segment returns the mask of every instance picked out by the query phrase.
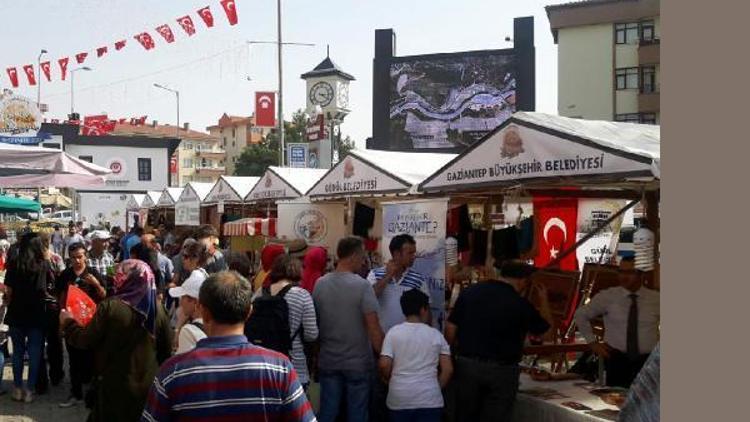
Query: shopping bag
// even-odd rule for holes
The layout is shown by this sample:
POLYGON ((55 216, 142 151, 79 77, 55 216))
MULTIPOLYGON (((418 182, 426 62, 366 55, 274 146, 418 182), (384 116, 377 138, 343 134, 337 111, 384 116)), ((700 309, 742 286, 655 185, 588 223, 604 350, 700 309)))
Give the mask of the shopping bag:
POLYGON ((85 327, 92 319, 96 311, 96 304, 84 291, 73 285, 69 285, 67 293, 66 307, 73 317, 80 325, 85 327))

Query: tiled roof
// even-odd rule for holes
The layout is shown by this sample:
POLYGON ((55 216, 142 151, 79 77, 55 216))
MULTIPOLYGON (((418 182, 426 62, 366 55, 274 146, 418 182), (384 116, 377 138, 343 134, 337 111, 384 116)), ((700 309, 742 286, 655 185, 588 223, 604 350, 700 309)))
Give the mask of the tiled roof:
MULTIPOLYGON (((132 125, 129 123, 118 124, 115 125, 115 129, 110 133, 114 135, 132 136, 136 135, 156 137, 177 137, 176 127, 169 125, 159 125, 153 126, 152 124, 136 125, 132 125)), ((218 142, 219 138, 206 133, 188 129, 180 128, 179 133, 179 138, 189 140, 201 140, 218 142)))

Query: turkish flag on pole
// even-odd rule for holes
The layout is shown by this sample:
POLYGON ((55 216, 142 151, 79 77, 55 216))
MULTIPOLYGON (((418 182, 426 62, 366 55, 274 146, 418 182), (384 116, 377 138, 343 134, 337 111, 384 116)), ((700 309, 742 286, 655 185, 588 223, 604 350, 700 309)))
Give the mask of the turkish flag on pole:
POLYGON ((238 23, 238 19, 236 7, 235 0, 221 0, 221 4, 225 12, 230 25, 234 25, 238 23))
POLYGON ((116 51, 118 51, 125 47, 126 44, 126 40, 122 39, 124 40, 122 40, 115 42, 115 47, 116 51))
POLYGON ((177 19, 177 21, 183 29, 187 34, 189 36, 191 36, 196 33, 195 28, 193 21, 189 15, 187 15, 177 19))
POLYGON ((48 61, 40 63, 40 66, 45 76, 48 81, 51 81, 50 63, 51 62, 48 61))
POLYGON ((178 172, 178 160, 177 156, 172 156, 170 159, 170 173, 172 173, 174 174, 178 172))
POLYGON ((102 46, 104 47, 97 48, 97 57, 100 58, 108 52, 108 47, 106 46, 102 46))
POLYGON ((173 43, 175 40, 174 35, 172 31, 168 25, 164 24, 155 28, 158 33, 168 42, 166 43, 173 43))
POLYGON ((18 79, 17 70, 15 67, 11 67, 6 69, 7 72, 10 80, 13 87, 16 88, 19 86, 18 79))
POLYGON ((83 64, 88 54, 87 52, 81 52, 83 53, 76 54, 75 57, 78 64, 83 64))
POLYGON ((84 291, 73 285, 68 286, 66 302, 65 306, 75 320, 82 326, 87 326, 92 319, 96 311, 96 304, 84 291))
POLYGON ((276 127, 275 116, 275 92, 255 92, 255 108, 256 126, 263 127, 276 127))
POLYGON ((198 10, 197 12, 200 16, 206 25, 206 26, 210 28, 213 27, 214 23, 213 15, 212 14, 209 6, 207 6, 203 8, 198 10))
MULTIPOLYGON (((560 253, 570 248, 576 243, 577 227, 578 198, 565 198, 533 197, 536 234, 538 247, 538 254, 534 260, 537 267, 544 267, 557 257, 560 253)), ((572 252, 559 262, 559 268, 566 271, 578 271, 576 253, 572 252)))
POLYGON ((134 36, 134 38, 145 48, 143 49, 149 50, 154 49, 155 45, 153 38, 146 32, 144 32, 139 34, 134 36))
POLYGON ((28 81, 29 85, 34 86, 36 85, 36 79, 35 75, 34 66, 30 64, 28 65, 23 66, 23 69, 26 74, 28 81))
POLYGON ((66 80, 67 68, 69 62, 69 58, 65 57, 58 60, 59 65, 61 70, 61 80, 66 80))

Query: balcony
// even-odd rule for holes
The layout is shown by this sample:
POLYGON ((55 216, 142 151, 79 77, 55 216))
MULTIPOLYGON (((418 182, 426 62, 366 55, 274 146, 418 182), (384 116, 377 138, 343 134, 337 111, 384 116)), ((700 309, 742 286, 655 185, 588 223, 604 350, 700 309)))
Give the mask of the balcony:
POLYGON ((223 160, 226 156, 226 150, 196 150, 194 155, 198 158, 214 159, 218 159, 223 160))
POLYGON ((643 65, 660 64, 660 42, 657 38, 656 40, 646 42, 642 40, 639 45, 638 52, 639 65, 643 65))
POLYGON ((640 93, 638 96, 638 111, 641 113, 654 113, 659 112, 660 108, 660 96, 659 91, 651 93, 640 93))
POLYGON ((226 173, 226 168, 224 167, 195 167, 195 173, 199 175, 222 175, 226 173))

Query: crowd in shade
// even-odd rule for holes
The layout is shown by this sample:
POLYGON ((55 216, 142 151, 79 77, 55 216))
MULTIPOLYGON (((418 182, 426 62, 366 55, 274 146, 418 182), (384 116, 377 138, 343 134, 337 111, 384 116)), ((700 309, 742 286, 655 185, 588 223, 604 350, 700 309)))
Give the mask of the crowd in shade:
MULTIPOLYGON (((510 421, 518 389, 523 345, 528 335, 544 335, 550 328, 546 291, 539 290, 541 309, 537 309, 520 293, 527 288, 533 268, 519 261, 504 261, 493 279, 462 288, 459 297, 453 297, 444 332, 434 327, 428 278, 416 270, 417 242, 408 234, 395 236, 387 246, 391 257, 381 266, 371 267, 362 238, 350 236, 339 240, 334 250, 291 242, 269 243, 255 256, 220 248, 220 234, 211 224, 180 232, 169 226, 145 229, 137 224, 126 233, 119 228, 85 230, 73 223, 64 231, 57 226, 51 234, 26 232, 12 245, 0 238, 0 260, 5 272, 0 320, 7 329, 0 331, 0 368, 9 356, 13 380, 0 380, 0 395, 28 404, 69 378, 69 398, 59 404, 59 411, 80 406, 88 408, 90 421, 246 420, 251 421, 510 421)), ((636 381, 620 420, 658 420, 658 349, 648 358, 655 344, 649 317, 642 317, 641 342, 633 347, 627 323, 609 333, 606 344, 591 349, 606 358, 615 383, 625 387, 636 381)), ((610 294, 580 310, 576 317, 582 323, 603 314, 612 319, 615 305, 626 310, 633 294, 610 294)), ((658 307, 658 299, 642 292, 635 273, 625 262, 621 288, 642 294, 642 310, 658 307)))

